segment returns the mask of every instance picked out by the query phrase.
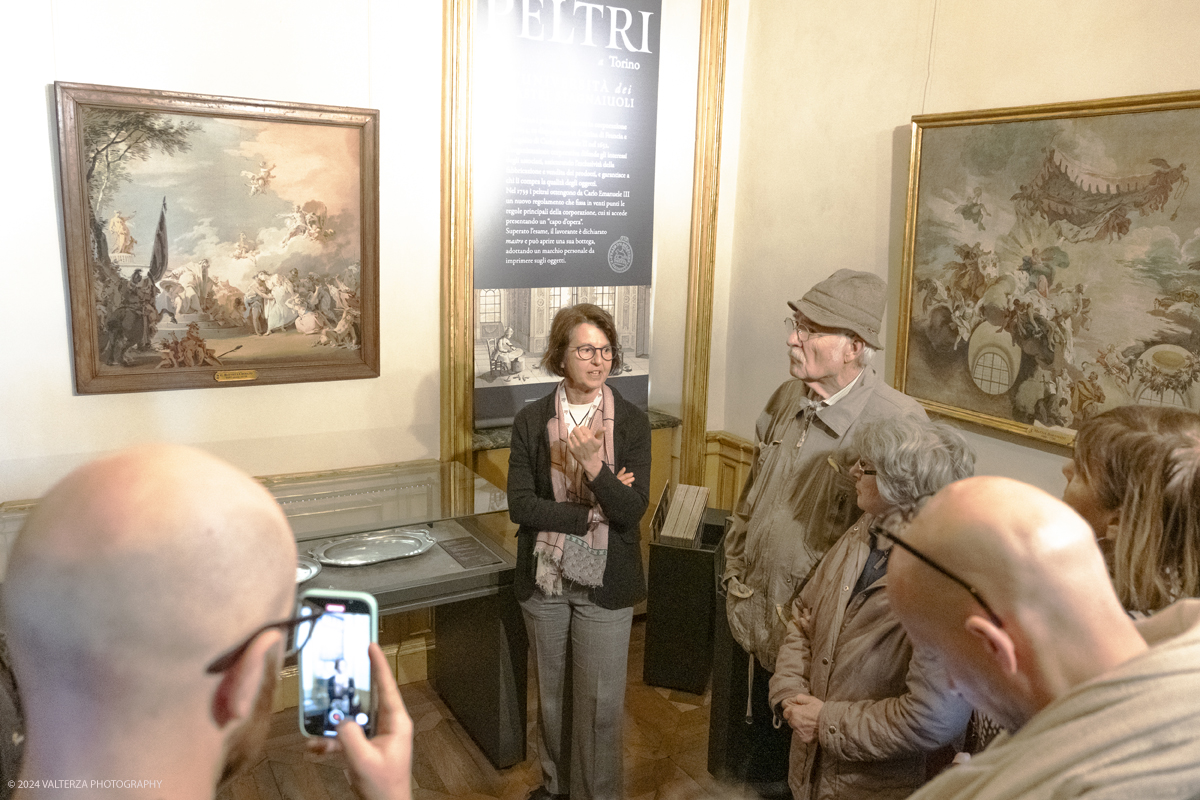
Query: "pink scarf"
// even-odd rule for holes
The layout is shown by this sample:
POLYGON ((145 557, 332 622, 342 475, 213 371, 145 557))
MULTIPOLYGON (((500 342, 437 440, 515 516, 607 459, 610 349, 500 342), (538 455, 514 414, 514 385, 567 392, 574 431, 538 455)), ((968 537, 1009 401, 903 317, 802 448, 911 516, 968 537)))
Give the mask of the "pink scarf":
MULTIPOLYGON (((536 561, 536 584, 546 595, 561 595, 563 577, 585 586, 602 586, 607 553, 609 525, 606 517, 586 483, 586 473, 567 448, 566 397, 564 384, 560 383, 556 391, 555 416, 547 422, 550 448, 552 486, 556 502, 580 503, 592 507, 592 522, 584 536, 580 537, 552 531, 539 532, 534 550, 536 561)), ((600 405, 583 424, 595 433, 603 432, 601 460, 614 471, 614 402, 611 390, 603 384, 600 405)))

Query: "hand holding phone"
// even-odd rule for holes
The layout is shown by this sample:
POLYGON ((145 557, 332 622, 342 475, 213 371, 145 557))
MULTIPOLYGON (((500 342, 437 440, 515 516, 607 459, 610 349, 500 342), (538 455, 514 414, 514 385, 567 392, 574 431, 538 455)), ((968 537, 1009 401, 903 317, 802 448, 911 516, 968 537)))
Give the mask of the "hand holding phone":
POLYGON ((379 699, 376 736, 369 741, 357 724, 347 721, 339 725, 337 739, 319 739, 309 742, 309 751, 319 754, 343 752, 349 765, 352 785, 366 800, 410 800, 413 741, 413 724, 407 712, 393 674, 379 645, 373 643, 369 650, 371 664, 374 668, 379 699))
POLYGON ((368 648, 377 638, 377 606, 373 596, 362 592, 311 589, 302 593, 301 614, 312 613, 315 622, 302 624, 311 626, 306 643, 299 653, 300 695, 299 713, 301 730, 306 736, 334 737, 343 721, 353 720, 370 736, 374 734, 376 707, 368 648))

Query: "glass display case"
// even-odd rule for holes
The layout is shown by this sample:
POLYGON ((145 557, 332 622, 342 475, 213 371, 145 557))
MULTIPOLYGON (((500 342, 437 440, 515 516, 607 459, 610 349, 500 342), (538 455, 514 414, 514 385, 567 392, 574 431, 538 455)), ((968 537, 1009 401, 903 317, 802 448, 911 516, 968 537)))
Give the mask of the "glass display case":
POLYGON ((260 479, 284 510, 295 533, 299 552, 323 562, 320 571, 303 582, 302 587, 351 589, 373 593, 383 614, 450 603, 496 593, 500 587, 511 584, 515 553, 515 527, 508 520, 506 495, 459 463, 430 460, 316 473, 282 476, 260 479), (433 539, 433 546, 412 548, 414 554, 395 557, 403 551, 379 549, 379 562, 349 567, 333 563, 344 559, 326 557, 326 553, 352 551, 369 559, 372 547, 390 537, 409 535, 415 540, 433 539))
MULTIPOLYGON (((303 585, 359 589, 376 595, 382 614, 477 596, 511 580, 511 570, 515 561, 515 527, 508 520, 506 494, 458 462, 422 461, 258 478, 273 495, 289 519, 302 556, 340 536, 409 527, 428 530, 438 545, 417 556, 363 567, 341 568, 326 566, 303 585)), ((0 503, 0 581, 6 568, 8 553, 29 512, 37 505, 35 499, 0 503)))
POLYGON ((298 542, 352 532, 507 511, 506 494, 458 462, 420 461, 258 478, 274 495, 291 522, 298 542))
POLYGON ((375 596, 382 614, 432 607, 435 647, 429 654, 429 679, 439 695, 493 764, 503 769, 525 759, 527 641, 523 622, 512 588, 516 549, 515 526, 508 519, 506 494, 459 463, 432 460, 262 479, 290 520, 301 556, 315 557, 332 550, 357 554, 369 549, 371 537, 410 531, 417 542, 429 537, 435 543, 412 555, 360 566, 321 565, 320 571, 300 584, 300 588, 321 587, 367 591, 375 596))

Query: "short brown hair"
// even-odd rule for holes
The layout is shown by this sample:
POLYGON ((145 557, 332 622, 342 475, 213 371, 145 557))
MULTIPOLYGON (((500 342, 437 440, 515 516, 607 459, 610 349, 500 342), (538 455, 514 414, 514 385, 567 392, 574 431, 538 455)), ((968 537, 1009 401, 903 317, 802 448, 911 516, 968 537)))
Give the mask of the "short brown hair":
POLYGON ((564 377, 562 364, 569 346, 572 333, 578 325, 585 323, 592 324, 604 333, 613 349, 613 355, 610 375, 618 372, 621 366, 621 352, 614 323, 610 314, 602 308, 590 303, 582 303, 577 305, 561 308, 556 314, 552 322, 547 349, 541 360, 541 366, 556 376, 564 377))
POLYGON ((1121 406, 1098 415, 1081 426, 1075 440, 1074 463, 1106 511, 1119 510, 1113 566, 1113 581, 1123 605, 1134 610, 1151 611, 1165 607, 1178 598, 1200 594, 1200 451, 1200 414, 1177 408, 1137 406, 1121 406))

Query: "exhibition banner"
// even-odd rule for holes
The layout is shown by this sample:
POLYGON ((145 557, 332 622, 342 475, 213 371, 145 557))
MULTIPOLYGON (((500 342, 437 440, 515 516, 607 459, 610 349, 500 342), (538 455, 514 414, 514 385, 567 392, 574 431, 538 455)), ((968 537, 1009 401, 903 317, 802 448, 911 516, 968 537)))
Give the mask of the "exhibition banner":
POLYGON ((622 6, 566 0, 478 0, 473 60, 472 191, 473 210, 477 423, 505 422, 527 401, 543 395, 557 378, 538 367, 554 311, 577 302, 596 302, 614 315, 625 365, 610 379, 629 400, 645 407, 648 382, 648 323, 652 261, 655 148, 661 0, 621 0, 622 6))
POLYGON ((625 7, 561 0, 480 0, 475 69, 475 124, 472 132, 475 288, 650 284, 658 72, 659 0, 628 0, 625 7))

